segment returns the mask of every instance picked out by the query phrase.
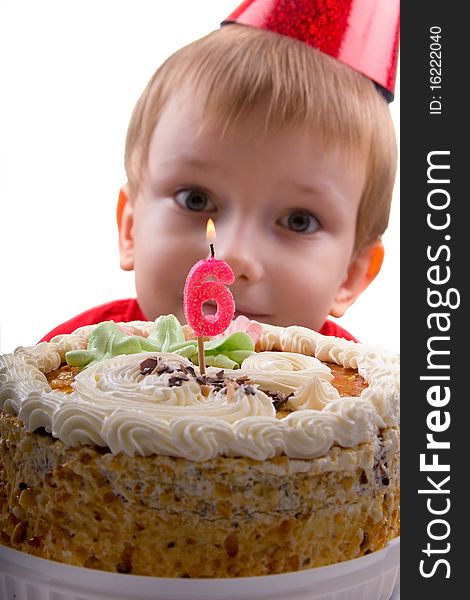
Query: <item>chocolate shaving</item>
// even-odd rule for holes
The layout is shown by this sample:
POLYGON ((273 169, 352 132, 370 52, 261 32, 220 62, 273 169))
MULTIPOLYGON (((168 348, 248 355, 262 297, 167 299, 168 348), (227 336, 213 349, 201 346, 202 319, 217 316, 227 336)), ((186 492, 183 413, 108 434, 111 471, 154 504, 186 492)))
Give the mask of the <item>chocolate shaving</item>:
POLYGON ((256 390, 253 386, 249 385, 244 385, 243 387, 243 391, 247 394, 255 395, 256 394, 256 390))
MULTIPOLYGON (((229 395, 232 396, 234 390, 242 386, 243 390, 245 394, 255 395, 257 391, 250 380, 249 376, 243 375, 235 379, 224 377, 224 369, 218 371, 213 378, 207 374, 201 375, 197 375, 195 369, 191 366, 180 366, 170 365, 164 362, 161 357, 153 357, 145 360, 140 364, 141 374, 146 375, 155 373, 159 375, 164 373, 173 374, 168 380, 169 387, 180 387, 184 381, 189 381, 192 376, 201 387, 202 394, 207 397, 211 387, 218 392, 227 393, 227 386, 231 386, 231 391, 229 395)), ((278 397, 275 392, 271 392, 267 395, 278 397)))
POLYGON ((175 372, 175 369, 171 366, 167 364, 160 362, 155 369, 155 373, 159 375, 166 373, 172 374, 171 373, 175 372))
POLYGON ((273 399, 273 401, 282 402, 286 402, 287 398, 286 394, 282 392, 269 391, 268 390, 267 395, 273 399))
POLYGON ((292 394, 289 394, 289 396, 282 392, 270 391, 264 391, 272 400, 275 409, 278 410, 286 409, 286 405, 287 401, 292 394))
POLYGON ((148 375, 152 373, 157 366, 158 364, 158 359, 155 357, 151 357, 153 358, 148 358, 143 361, 140 365, 140 373, 143 375, 148 375))
POLYGON ((177 386, 181 386, 184 381, 189 381, 189 379, 187 375, 183 374, 175 376, 169 378, 169 385, 172 387, 177 386))
MULTIPOLYGON (((217 377, 211 377, 207 375, 200 375, 195 378, 198 383, 202 386, 206 386, 208 385, 220 390, 226 386, 228 381, 233 381, 228 379, 228 380, 217 377)), ((217 375, 221 374, 219 372, 217 375)))
POLYGON ((176 377, 183 377, 184 380, 189 380, 186 373, 188 373, 195 378, 195 370, 191 367, 187 367, 184 365, 169 364, 164 362, 161 357, 153 357, 146 359, 140 364, 141 373, 143 376, 153 374, 161 375, 165 373, 171 374, 174 373, 182 373, 176 377))

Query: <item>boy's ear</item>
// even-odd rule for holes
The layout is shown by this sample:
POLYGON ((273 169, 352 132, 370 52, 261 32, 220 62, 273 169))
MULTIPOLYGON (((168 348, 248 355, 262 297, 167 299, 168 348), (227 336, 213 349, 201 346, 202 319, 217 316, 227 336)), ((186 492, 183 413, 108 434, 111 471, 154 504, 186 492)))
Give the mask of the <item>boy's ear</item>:
POLYGON ((332 308, 330 310, 330 315, 334 317, 341 317, 349 306, 353 304, 359 296, 368 286, 378 274, 382 266, 384 255, 384 248, 381 240, 377 240, 358 251, 354 256, 349 266, 346 278, 339 289, 334 300, 332 308))
POLYGON ((133 227, 134 221, 133 208, 133 204, 129 199, 129 191, 126 183, 120 190, 118 199, 116 215, 119 234, 119 243, 120 265, 123 270, 129 271, 133 270, 134 264, 134 248, 133 227))

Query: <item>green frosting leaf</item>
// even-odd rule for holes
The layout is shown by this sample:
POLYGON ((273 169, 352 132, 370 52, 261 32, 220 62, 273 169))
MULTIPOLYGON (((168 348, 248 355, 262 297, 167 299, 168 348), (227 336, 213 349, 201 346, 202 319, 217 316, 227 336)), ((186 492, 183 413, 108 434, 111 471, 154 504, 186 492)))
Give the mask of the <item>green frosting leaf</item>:
POLYGON ((81 369, 111 357, 124 354, 132 354, 147 351, 159 351, 158 345, 141 336, 129 336, 123 331, 112 321, 107 321, 101 323, 94 328, 90 334, 88 342, 88 346, 86 350, 76 350, 67 352, 65 356, 66 360, 69 365, 78 367, 81 369))
POLYGON ((224 338, 221 338, 205 342, 204 347, 206 355, 219 354, 226 354, 227 352, 243 350, 253 352, 254 350, 254 343, 251 337, 244 332, 238 331, 224 338))
POLYGON ((173 315, 164 315, 157 318, 154 326, 148 337, 149 341, 155 342, 162 352, 172 352, 171 348, 177 345, 185 344, 184 334, 181 326, 177 318, 173 315))
POLYGON ((194 341, 194 343, 186 342, 183 344, 178 345, 173 347, 171 351, 179 355, 187 358, 191 360, 194 355, 197 354, 197 342, 194 341))
MULTIPOLYGON (((239 364, 223 354, 212 356, 207 356, 205 360, 206 366, 213 366, 222 369, 239 369, 239 364)), ((197 355, 196 358, 197 361, 197 355)))
MULTIPOLYGON (((226 369, 238 369, 244 360, 254 352, 254 343, 251 337, 247 334, 243 332, 236 332, 226 337, 209 341, 204 343, 205 357, 205 362, 207 366, 213 366, 226 369)), ((192 362, 199 365, 197 348, 194 355, 189 357, 192 362)))
MULTIPOLYGON (((68 364, 82 369, 98 362, 118 355, 145 352, 172 352, 190 359, 194 364, 198 364, 197 340, 185 341, 182 327, 174 315, 165 315, 157 318, 148 338, 141 336, 133 335, 129 336, 113 321, 102 322, 94 328, 90 334, 87 349, 70 351, 66 353, 65 357, 68 364)), ((248 334, 238 331, 224 338, 215 339, 204 343, 204 348, 207 365, 227 369, 237 369, 245 359, 254 352, 254 342, 248 334)))
POLYGON ((228 352, 227 355, 229 358, 237 363, 241 366, 241 365, 246 358, 252 354, 253 354, 254 350, 249 351, 247 350, 236 350, 234 351, 228 352))

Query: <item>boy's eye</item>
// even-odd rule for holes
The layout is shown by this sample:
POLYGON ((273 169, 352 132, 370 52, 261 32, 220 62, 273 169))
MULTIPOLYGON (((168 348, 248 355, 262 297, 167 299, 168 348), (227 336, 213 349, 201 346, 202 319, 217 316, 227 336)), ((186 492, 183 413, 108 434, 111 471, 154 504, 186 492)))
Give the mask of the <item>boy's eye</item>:
POLYGON ((215 208, 215 204, 206 192, 196 189, 185 189, 187 190, 182 190, 176 193, 175 198, 176 203, 185 209, 192 211, 198 211, 212 210, 215 208))
POLYGON ((313 233, 319 229, 320 224, 316 217, 307 211, 303 210, 295 210, 283 216, 278 221, 280 225, 298 233, 313 233))

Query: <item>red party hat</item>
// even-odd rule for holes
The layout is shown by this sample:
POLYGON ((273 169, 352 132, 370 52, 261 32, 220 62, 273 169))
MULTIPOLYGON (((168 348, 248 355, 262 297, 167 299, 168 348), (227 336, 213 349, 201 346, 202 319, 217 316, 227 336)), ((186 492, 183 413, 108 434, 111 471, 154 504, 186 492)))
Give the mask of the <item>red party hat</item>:
POLYGON ((378 84, 388 101, 393 100, 398 54, 399 28, 399 0, 246 0, 223 21, 222 25, 233 23, 248 25, 271 31, 297 39, 333 57, 366 76, 378 84))

